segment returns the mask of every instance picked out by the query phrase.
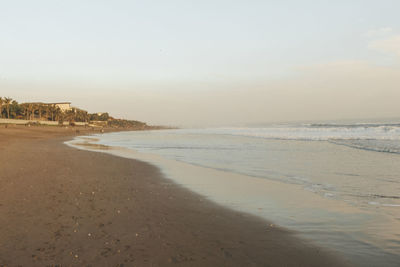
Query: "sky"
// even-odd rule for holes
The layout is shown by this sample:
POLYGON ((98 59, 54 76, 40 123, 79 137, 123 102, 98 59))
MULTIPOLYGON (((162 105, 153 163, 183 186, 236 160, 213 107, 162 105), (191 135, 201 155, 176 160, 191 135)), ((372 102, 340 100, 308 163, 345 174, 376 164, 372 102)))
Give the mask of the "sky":
POLYGON ((232 126, 283 121, 373 118, 400 118, 400 45, 400 0, 314 0, 246 1, 204 0, 200 1, 68 0, 0 0, 0 96, 9 96, 21 102, 36 101, 50 102, 71 101, 73 105, 94 112, 108 111, 112 116, 144 121, 153 124, 189 127, 196 126, 232 126))

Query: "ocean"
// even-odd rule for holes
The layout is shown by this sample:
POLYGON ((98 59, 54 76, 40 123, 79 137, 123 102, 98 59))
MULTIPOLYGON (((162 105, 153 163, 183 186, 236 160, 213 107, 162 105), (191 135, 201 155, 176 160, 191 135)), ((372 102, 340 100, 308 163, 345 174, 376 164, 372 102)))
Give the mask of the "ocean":
POLYGON ((167 177, 195 192, 199 193, 219 204, 264 218, 283 227, 293 230, 300 236, 318 245, 338 253, 356 265, 361 266, 400 266, 400 123, 312 123, 270 125, 263 127, 236 127, 125 132, 112 133, 81 138, 69 143, 87 142, 115 147, 115 149, 101 151, 149 162, 158 166, 167 177))

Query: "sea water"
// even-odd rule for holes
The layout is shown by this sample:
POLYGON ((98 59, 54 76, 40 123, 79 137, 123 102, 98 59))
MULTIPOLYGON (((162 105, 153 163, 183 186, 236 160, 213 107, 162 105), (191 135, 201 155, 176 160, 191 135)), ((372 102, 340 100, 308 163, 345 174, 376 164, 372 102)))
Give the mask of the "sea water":
POLYGON ((400 124, 392 123, 353 123, 351 124, 312 124, 272 125, 260 128, 251 127, 231 128, 185 129, 150 131, 122 132, 99 135, 94 143, 116 147, 120 147, 137 152, 131 157, 149 161, 161 167, 168 177, 218 203, 239 210, 251 213, 288 228, 294 230, 301 236, 319 245, 340 253, 352 263, 362 266, 400 266, 400 124), (182 174, 176 171, 185 170, 182 174))

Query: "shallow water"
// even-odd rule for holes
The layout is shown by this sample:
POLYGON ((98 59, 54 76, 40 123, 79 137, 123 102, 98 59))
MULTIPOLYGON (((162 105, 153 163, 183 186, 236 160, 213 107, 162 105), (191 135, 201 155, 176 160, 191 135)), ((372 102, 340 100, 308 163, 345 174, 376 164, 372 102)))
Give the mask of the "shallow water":
POLYGON ((320 245, 338 252, 360 266, 398 266, 400 257, 400 154, 378 152, 384 142, 387 152, 393 152, 398 144, 398 126, 363 126, 364 130, 360 126, 343 128, 312 125, 305 127, 257 129, 251 128, 229 129, 177 130, 142 132, 125 132, 99 135, 93 143, 128 148, 124 150, 111 150, 106 152, 144 160, 160 166, 167 176, 181 184, 221 204, 265 218, 290 229, 296 230, 302 236, 320 245))

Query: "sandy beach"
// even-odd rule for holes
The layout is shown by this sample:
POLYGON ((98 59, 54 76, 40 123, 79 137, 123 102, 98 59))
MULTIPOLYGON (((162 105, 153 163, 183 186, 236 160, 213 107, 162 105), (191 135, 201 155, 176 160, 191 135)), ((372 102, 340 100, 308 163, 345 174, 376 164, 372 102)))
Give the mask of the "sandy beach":
POLYGON ((162 176, 158 168, 146 163, 99 153, 80 150, 66 146, 63 142, 81 134, 89 134, 92 130, 52 127, 0 127, 0 266, 229 266, 343 266, 347 264, 332 254, 296 237, 293 233, 253 216, 229 210, 185 189, 162 176))

